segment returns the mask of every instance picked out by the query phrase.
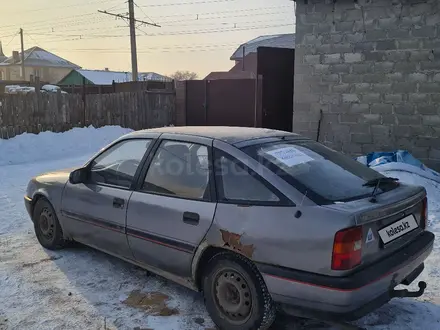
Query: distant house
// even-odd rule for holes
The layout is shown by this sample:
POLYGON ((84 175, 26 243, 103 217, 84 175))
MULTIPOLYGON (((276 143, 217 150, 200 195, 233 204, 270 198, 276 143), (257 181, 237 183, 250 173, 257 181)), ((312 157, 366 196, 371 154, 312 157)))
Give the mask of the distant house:
MULTIPOLYGON (((30 76, 39 77, 41 81, 52 83, 56 83, 65 76, 73 69, 79 69, 79 66, 39 47, 33 47, 24 51, 25 81, 30 81, 30 76)), ((0 79, 9 80, 22 81, 21 64, 21 53, 14 51, 12 56, 0 61, 0 79)), ((0 51, 0 57, 5 55, 0 51)))
MULTIPOLYGON (((121 72, 105 70, 90 70, 76 69, 67 74, 62 80, 58 82, 58 85, 68 86, 71 85, 81 85, 85 82, 86 85, 112 85, 113 81, 116 83, 127 82, 132 81, 132 74, 129 72, 121 72)), ((139 73, 138 81, 171 81, 172 79, 162 75, 152 72, 146 73, 139 73)))
POLYGON ((244 44, 240 45, 230 58, 231 60, 235 61, 234 67, 225 72, 211 72, 204 80, 225 79, 232 79, 255 78, 257 77, 257 52, 259 47, 268 47, 294 49, 295 47, 295 34, 281 34, 277 35, 271 35, 261 36, 251 40, 244 44))

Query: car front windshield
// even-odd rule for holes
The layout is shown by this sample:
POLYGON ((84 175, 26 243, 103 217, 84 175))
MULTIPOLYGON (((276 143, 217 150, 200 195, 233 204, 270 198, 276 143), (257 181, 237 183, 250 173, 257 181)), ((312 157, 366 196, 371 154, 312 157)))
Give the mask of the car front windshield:
MULTIPOLYGON (((317 204, 329 204, 337 202, 345 202, 367 197, 372 194, 374 187, 363 185, 368 181, 385 177, 371 169, 351 158, 313 141, 282 141, 254 145, 244 148, 243 151, 278 175, 317 204)), ((395 188, 398 184, 394 182, 382 183, 377 191, 378 194, 395 188)))

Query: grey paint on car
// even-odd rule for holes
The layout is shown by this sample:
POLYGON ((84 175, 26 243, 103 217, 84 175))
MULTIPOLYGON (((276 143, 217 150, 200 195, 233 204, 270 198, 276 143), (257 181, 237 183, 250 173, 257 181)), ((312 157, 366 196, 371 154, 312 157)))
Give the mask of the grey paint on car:
MULTIPOLYGON (((66 240, 76 240, 138 265, 195 290, 201 290, 200 278, 212 258, 223 251, 228 251, 261 278, 270 295, 272 300, 289 309, 309 315, 334 315, 341 318, 356 318, 392 299, 394 287, 403 281, 412 282, 423 269, 423 262, 432 250, 433 235, 425 230, 426 192, 423 187, 394 184, 388 192, 385 188, 377 197, 377 203, 373 203, 369 195, 359 196, 345 202, 331 201, 317 202, 312 188, 305 188, 282 170, 274 170, 261 159, 250 156, 249 151, 255 147, 281 144, 308 151, 311 161, 315 154, 331 165, 349 163, 347 171, 363 178, 362 168, 346 159, 338 159, 338 154, 328 150, 330 159, 318 155, 312 141, 292 133, 265 129, 228 127, 170 127, 134 132, 122 137, 102 150, 80 169, 71 173, 93 175, 95 167, 98 179, 75 182, 69 179, 70 170, 45 174, 32 179, 28 186, 25 199, 31 218, 37 219, 33 209, 39 198, 46 198, 54 208, 66 240), (363 240, 353 247, 359 250, 359 263, 347 268, 335 269, 336 238, 339 232, 347 232, 354 228, 363 240), (412 214, 418 227, 385 245, 380 239, 378 231, 412 214), (109 164, 101 164, 95 160, 106 153, 110 154, 122 144, 146 148, 133 159, 109 164), (172 156, 186 172, 192 161, 197 162, 198 173, 190 168, 191 175, 182 178, 153 172, 171 164, 172 156), (178 190, 185 185, 181 182, 192 183, 185 196, 178 196, 178 190), (233 165, 241 174, 224 172, 223 164, 233 165), (371 232, 375 235, 373 241, 364 240, 371 232), (408 257, 402 258, 401 253, 406 253, 408 257)), ((375 172, 367 172, 366 177, 376 176, 375 172)), ((342 243, 337 249, 347 249, 342 243)), ((312 165, 305 169, 314 170, 312 165)))

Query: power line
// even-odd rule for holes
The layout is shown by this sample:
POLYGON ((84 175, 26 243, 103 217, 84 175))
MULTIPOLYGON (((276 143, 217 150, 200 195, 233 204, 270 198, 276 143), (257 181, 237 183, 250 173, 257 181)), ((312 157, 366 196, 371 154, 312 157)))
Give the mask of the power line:
POLYGON ((36 46, 37 45, 40 43, 34 39, 28 32, 26 35, 26 36, 30 38, 34 43, 35 41, 36 46))
POLYGON ((158 16, 154 16, 152 17, 161 18, 177 17, 188 16, 192 16, 199 15, 197 16, 207 15, 211 15, 229 13, 247 12, 252 11, 266 10, 273 9, 289 8, 293 7, 289 5, 284 5, 282 6, 261 7, 254 8, 250 8, 233 10, 220 11, 210 12, 195 13, 187 14, 164 15, 158 16))
MULTIPOLYGON (((240 21, 240 20, 228 22, 226 21, 221 21, 213 23, 212 22, 198 23, 195 25, 197 26, 208 25, 212 26, 216 24, 220 24, 224 25, 231 24, 243 24, 254 23, 273 22, 274 20, 273 18, 269 20, 257 21, 258 20, 249 21, 240 21)), ((178 27, 190 26, 194 25, 194 22, 199 22, 201 20, 192 20, 193 23, 183 24, 181 24, 185 22, 180 23, 172 22, 173 24, 167 24, 167 22, 162 23, 164 27, 171 27, 180 26, 178 27)), ((258 16, 256 15, 244 15, 242 16, 236 16, 224 17, 227 18, 240 18, 258 16)), ((277 19, 277 23, 281 20, 277 19)), ((266 16, 270 14, 264 14, 266 16)), ((273 13, 276 14, 281 14, 279 13, 273 13)))
POLYGON ((23 11, 10 13, 11 14, 15 14, 29 12, 34 12, 46 10, 60 9, 64 9, 76 7, 84 7, 92 5, 119 1, 121 0, 105 0, 93 1, 89 0, 89 1, 66 6, 57 6, 45 7, 36 9, 26 10, 23 11))
MULTIPOLYGON (((277 12, 265 12, 247 13, 239 15, 226 15, 220 16, 202 17, 194 15, 194 19, 186 19, 165 21, 162 23, 169 27, 178 25, 181 26, 191 26, 191 23, 198 23, 194 26, 201 26, 198 22, 203 21, 212 21, 212 25, 219 24, 229 24, 229 22, 220 22, 217 20, 225 19, 242 18, 246 17, 261 16, 271 16, 284 14, 284 12, 279 11, 277 12), (178 24, 180 23, 184 23, 188 21, 188 24, 178 24)), ((95 19, 90 19, 79 21, 65 22, 43 28, 31 28, 35 32, 41 32, 43 33, 48 30, 52 29, 52 33, 65 33, 78 31, 83 32, 85 27, 70 29, 65 29, 79 26, 84 26, 85 23, 89 23, 89 25, 100 24, 99 27, 92 28, 88 27, 86 31, 95 30, 93 31, 102 30, 116 29, 121 28, 121 26, 111 27, 102 27, 101 22, 105 19, 93 18, 95 19)), ((240 24, 243 22, 231 22, 230 24, 236 23, 240 24)))
MULTIPOLYGON (((234 46, 238 47, 238 45, 242 44, 244 40, 238 40, 240 41, 226 43, 204 44, 182 44, 168 45, 156 47, 151 47, 147 50, 156 50, 165 49, 169 50, 178 49, 189 49, 194 48, 192 49, 207 48, 214 48, 220 46, 234 46)), ((91 51, 104 51, 102 52, 109 51, 109 52, 116 51, 121 51, 120 47, 116 49, 114 48, 69 48, 68 51, 82 51, 86 52, 91 51)), ((64 48, 55 48, 55 50, 67 50, 64 48)), ((121 50, 124 51, 129 51, 127 50, 121 50)))
MULTIPOLYGON (((172 53, 187 53, 202 52, 206 52, 220 50, 228 50, 235 49, 237 45, 226 47, 228 46, 222 46, 206 48, 198 48, 176 49, 178 50, 172 49, 156 49, 144 50, 138 51, 138 54, 149 54, 172 53)), ((71 53, 84 53, 107 54, 130 54, 130 50, 90 50, 84 49, 86 50, 64 49, 54 49, 50 48, 50 51, 65 51, 71 53)))
POLYGON ((0 37, 1 38, 6 38, 11 37, 16 35, 18 33, 14 33, 12 34, 1 36, 0 37))
POLYGON ((144 7, 166 7, 175 6, 190 5, 209 4, 214 3, 233 2, 238 0, 207 0, 206 1, 202 1, 182 2, 175 3, 157 4, 151 4, 147 6, 141 6, 144 7))
MULTIPOLYGON (((280 24, 257 26, 251 26, 239 27, 237 22, 237 27, 220 29, 219 28, 213 29, 201 29, 186 31, 180 31, 149 34, 143 35, 151 37, 158 36, 164 36, 183 35, 204 34, 226 32, 235 32, 251 30, 291 26, 292 25, 290 22, 285 24, 280 24)), ((63 34, 41 33, 33 33, 33 35, 38 35, 58 37, 74 37, 81 38, 77 40, 86 40, 98 38, 124 38, 130 35, 101 35, 75 34, 63 34)), ((60 42, 60 40, 56 40, 55 42, 60 42)))
MULTIPOLYGON (((105 20, 98 17, 92 17, 98 13, 84 13, 86 14, 67 16, 52 20, 43 20, 29 21, 19 25, 16 24, 3 26, 0 28, 3 30, 9 27, 19 27, 20 25, 29 29, 35 32, 37 31, 50 30, 61 32, 60 30, 68 32, 73 30, 65 30, 65 28, 94 24, 98 24, 105 20)), ((147 17, 152 21, 163 18, 186 17, 190 16, 196 19, 184 19, 163 21, 166 23, 189 22, 199 20, 203 20, 238 17, 245 17, 252 16, 252 14, 246 15, 241 15, 227 16, 223 15, 229 13, 258 12, 253 15, 273 15, 276 13, 265 12, 269 10, 287 8, 291 8, 291 6, 288 5, 284 6, 277 6, 250 8, 244 9, 197 13, 191 14, 167 15, 147 17), (203 16, 216 15, 218 17, 205 17, 203 16)), ((84 31, 83 27, 80 31, 84 31)), ((106 29, 105 27, 101 29, 106 29)))
POLYGON ((15 24, 3 26, 0 27, 1 29, 7 28, 10 30, 17 28, 15 27, 24 26, 29 26, 29 28, 33 28, 33 29, 37 26, 53 26, 57 24, 68 24, 70 22, 81 22, 75 18, 79 18, 89 16, 97 15, 97 13, 93 12, 95 13, 90 13, 79 15, 68 16, 50 21, 46 20, 33 21, 29 21, 21 24, 15 24), (59 22, 57 23, 57 21, 61 21, 59 22))
POLYGON ((154 20, 151 19, 140 6, 137 5, 135 1, 134 4, 137 8, 141 10, 141 11, 145 16, 146 18, 150 20, 150 21, 156 25, 157 25, 155 21, 154 23, 154 20))
POLYGON ((11 44, 15 38, 19 33, 16 33, 13 37, 6 45, 6 46, 10 46, 8 45, 11 44))
POLYGON ((92 34, 90 35, 78 33, 79 34, 63 34, 45 33, 32 33, 35 35, 45 36, 60 37, 78 37, 82 39, 92 39, 86 37, 100 38, 105 38, 109 37, 112 38, 125 37, 129 35, 106 35, 92 34))
MULTIPOLYGON (((119 10, 116 8, 121 7, 121 4, 116 4, 118 5, 112 6, 112 7, 107 9, 107 11, 114 10, 119 10)), ((124 2, 124 9, 125 7, 125 3, 127 2, 124 2)))
POLYGON ((291 23, 287 24, 281 24, 271 25, 261 26, 241 27, 243 28, 238 27, 223 29, 202 30, 184 31, 180 31, 172 33, 164 33, 148 34, 147 36, 151 37, 154 36, 165 36, 180 35, 203 34, 215 33, 224 32, 234 32, 251 30, 255 30, 269 28, 281 27, 290 26, 293 24, 291 23))

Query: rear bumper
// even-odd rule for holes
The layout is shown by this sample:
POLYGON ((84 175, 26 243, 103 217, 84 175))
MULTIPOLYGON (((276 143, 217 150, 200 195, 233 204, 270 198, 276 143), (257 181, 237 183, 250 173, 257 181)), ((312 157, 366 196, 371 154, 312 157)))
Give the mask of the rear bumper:
POLYGON ((290 314, 329 319, 355 320, 365 315, 386 303, 392 298, 392 290, 399 284, 409 285, 423 270, 423 262, 433 250, 434 235, 429 232, 423 232, 417 239, 396 253, 349 276, 343 277, 334 277, 309 273, 268 265, 258 265, 274 300, 282 305, 283 309, 290 314))

